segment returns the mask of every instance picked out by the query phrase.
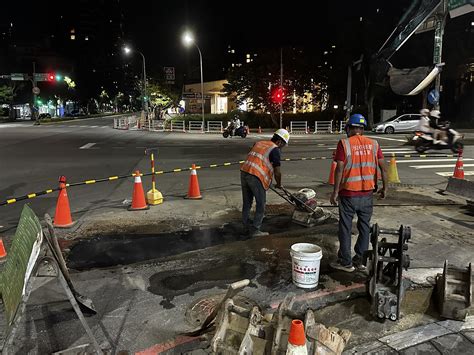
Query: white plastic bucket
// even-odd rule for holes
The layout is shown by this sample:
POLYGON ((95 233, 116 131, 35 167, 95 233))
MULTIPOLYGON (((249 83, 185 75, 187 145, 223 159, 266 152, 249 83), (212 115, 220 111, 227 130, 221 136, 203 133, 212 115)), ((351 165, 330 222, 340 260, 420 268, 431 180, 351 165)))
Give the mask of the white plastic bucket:
POLYGON ((292 274, 293 282, 297 287, 304 288, 314 288, 318 286, 320 267, 320 261, 322 257, 322 249, 316 245, 308 243, 298 243, 291 246, 290 254, 292 258, 292 274))

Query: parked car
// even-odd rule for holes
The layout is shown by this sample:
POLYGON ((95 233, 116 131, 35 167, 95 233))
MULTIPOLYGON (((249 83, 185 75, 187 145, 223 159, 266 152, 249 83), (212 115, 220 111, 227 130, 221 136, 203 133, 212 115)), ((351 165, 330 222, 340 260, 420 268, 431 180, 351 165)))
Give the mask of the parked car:
POLYGON ((404 114, 396 116, 391 118, 386 121, 379 124, 373 129, 374 132, 381 133, 391 134, 401 132, 413 132, 417 125, 420 118, 420 114, 404 114))

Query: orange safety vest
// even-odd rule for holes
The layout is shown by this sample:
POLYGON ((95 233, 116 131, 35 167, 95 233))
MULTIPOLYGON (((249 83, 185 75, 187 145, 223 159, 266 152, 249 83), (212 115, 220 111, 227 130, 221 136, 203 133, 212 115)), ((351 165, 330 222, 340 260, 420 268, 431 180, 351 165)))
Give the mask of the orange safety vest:
POLYGON ((369 191, 374 189, 377 171, 378 159, 377 160, 378 143, 374 140, 360 135, 356 135, 342 140, 346 159, 345 160, 341 186, 341 190, 358 191, 369 191))
POLYGON ((252 149, 248 154, 247 159, 241 166, 241 171, 248 173, 255 176, 259 178, 263 186, 267 191, 272 181, 274 169, 269 159, 269 156, 271 152, 277 145, 271 141, 261 141, 256 143, 255 143, 252 149))

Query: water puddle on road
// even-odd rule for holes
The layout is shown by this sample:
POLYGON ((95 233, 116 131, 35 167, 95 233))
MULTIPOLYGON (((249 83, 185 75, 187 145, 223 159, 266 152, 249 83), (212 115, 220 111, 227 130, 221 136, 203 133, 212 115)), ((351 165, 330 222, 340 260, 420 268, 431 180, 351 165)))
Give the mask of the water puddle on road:
POLYGON ((131 264, 180 254, 185 252, 202 249, 221 244, 248 239, 248 236, 243 236, 239 225, 229 224, 219 228, 197 228, 189 230, 151 235, 147 234, 119 235, 106 235, 79 241, 72 246, 68 258, 68 266, 73 269, 81 270, 131 264))

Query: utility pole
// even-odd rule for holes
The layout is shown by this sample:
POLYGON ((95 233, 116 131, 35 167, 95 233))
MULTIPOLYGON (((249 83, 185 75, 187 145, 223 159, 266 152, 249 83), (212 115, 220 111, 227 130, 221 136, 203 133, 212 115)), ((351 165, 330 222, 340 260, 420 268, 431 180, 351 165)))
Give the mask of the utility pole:
POLYGON ((280 102, 280 128, 283 128, 282 116, 283 112, 282 104, 283 102, 283 59, 282 55, 283 51, 283 48, 281 48, 280 59, 281 59, 280 64, 280 89, 282 96, 280 102))
POLYGON ((346 100, 346 120, 349 119, 352 110, 351 103, 351 96, 352 76, 352 63, 348 65, 347 87, 346 100))
MULTIPOLYGON (((434 45, 433 58, 433 64, 442 64, 442 51, 444 30, 446 22, 447 12, 447 0, 442 0, 435 17, 434 45)), ((435 79, 435 90, 440 96, 442 90, 441 83, 440 72, 435 79)), ((434 109, 440 110, 439 99, 434 105, 434 109)))
POLYGON ((36 86, 37 88, 36 75, 36 65, 34 61, 33 64, 33 73, 32 77, 33 89, 33 100, 31 108, 31 113, 32 121, 34 118, 35 122, 35 125, 39 125, 40 124, 38 120, 38 113, 36 109, 37 99, 36 86))

